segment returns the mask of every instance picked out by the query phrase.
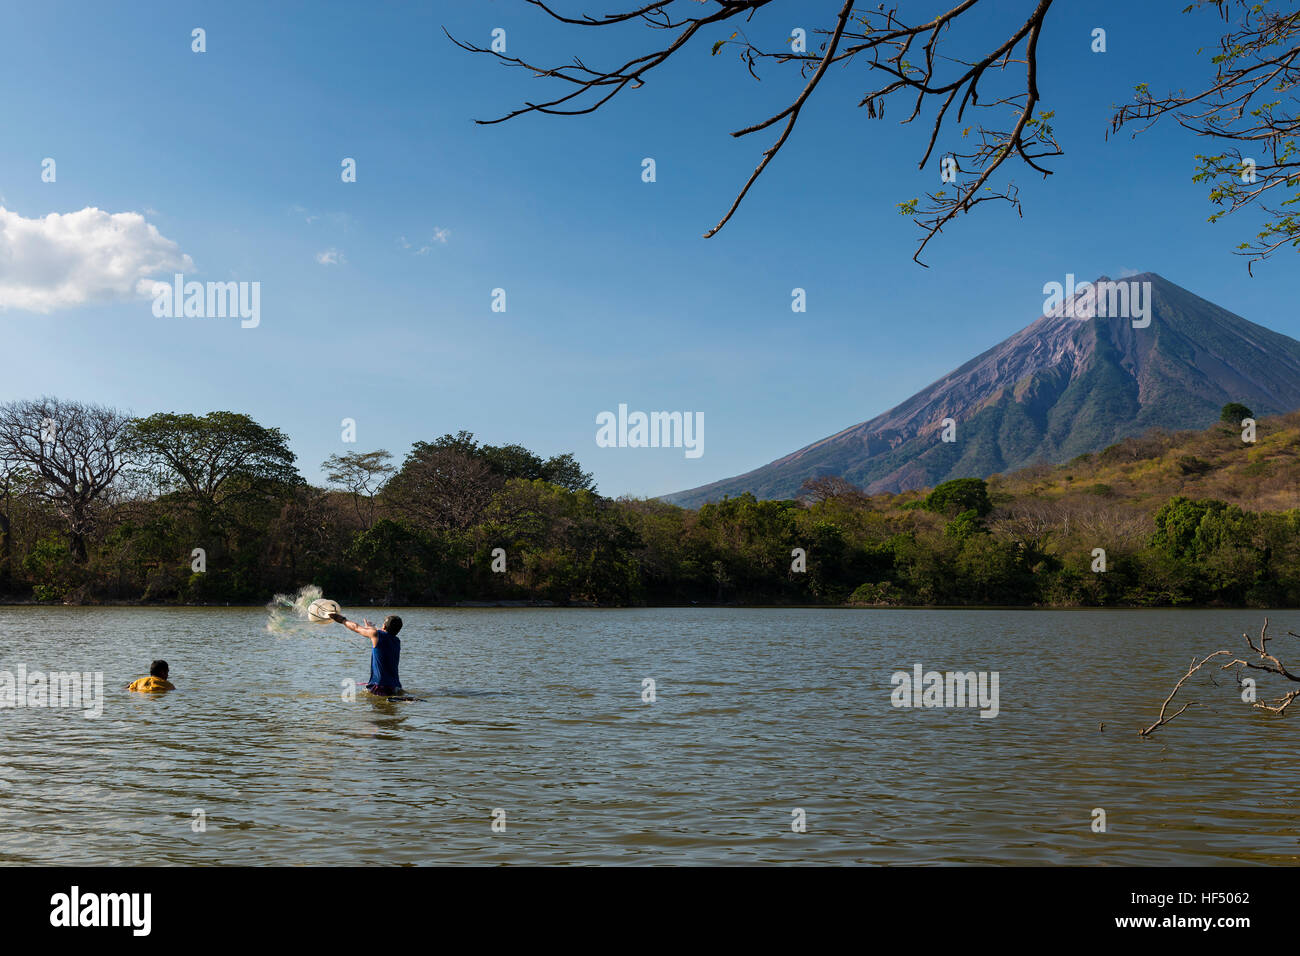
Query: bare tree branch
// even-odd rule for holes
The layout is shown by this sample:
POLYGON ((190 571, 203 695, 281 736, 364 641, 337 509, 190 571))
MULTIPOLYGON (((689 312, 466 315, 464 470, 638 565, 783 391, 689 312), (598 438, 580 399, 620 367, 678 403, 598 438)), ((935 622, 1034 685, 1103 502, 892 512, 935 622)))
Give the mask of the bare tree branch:
MULTIPOLYGON (((897 9, 855 10, 852 0, 845 0, 831 25, 811 31, 826 38, 818 52, 761 50, 738 30, 713 44, 713 54, 726 45, 739 46, 740 58, 752 76, 759 61, 795 65, 809 79, 793 102, 764 120, 734 131, 733 136, 742 137, 785 121, 781 133, 767 149, 723 216, 704 236, 713 237, 731 220, 760 176, 790 138, 801 111, 826 78, 831 65, 858 62, 886 77, 882 85, 866 93, 860 102, 870 119, 883 118, 887 101, 897 92, 915 96, 904 124, 917 118, 929 102, 935 105, 933 125, 917 168, 924 169, 932 158, 954 102, 957 106, 952 121, 960 125, 968 108, 990 109, 1005 115, 1010 127, 999 129, 972 125, 961 132, 964 138, 977 129, 973 150, 948 156, 953 190, 928 193, 924 210, 918 198, 898 205, 923 231, 914 259, 918 262, 928 243, 955 217, 991 200, 1003 200, 1020 209, 1017 188, 1009 183, 995 190, 988 182, 1012 155, 1039 175, 1051 175, 1039 161, 1062 153, 1049 124, 1052 113, 1034 113, 1039 101, 1037 57, 1043 22, 1054 0, 1038 0, 1027 19, 1004 41, 972 62, 944 55, 939 48, 945 34, 982 0, 963 0, 930 20, 909 26, 898 17, 897 9), (1013 63, 1024 67, 1024 90, 981 101, 979 83, 993 73, 1005 72, 1013 63), (922 65, 910 63, 906 55, 919 41, 922 65)), ((595 112, 625 89, 642 87, 651 72, 714 24, 750 19, 772 0, 711 0, 717 8, 702 15, 673 17, 668 8, 681 9, 679 0, 646 4, 603 16, 565 16, 539 0, 528 1, 560 24, 599 28, 634 21, 673 34, 670 42, 609 69, 593 69, 576 57, 568 65, 546 66, 447 36, 458 46, 566 85, 566 92, 548 100, 527 103, 483 124, 499 123, 532 112, 559 115, 580 115, 595 112)))
MULTIPOLYGON (((1268 650, 1268 618, 1262 625, 1258 645, 1245 633, 1242 637, 1257 656, 1257 660, 1233 659, 1221 665, 1220 670, 1236 667, 1240 684, 1240 668, 1261 670, 1300 683, 1300 676, 1291 672, 1282 661, 1268 650)), ((1195 702, 1186 703, 1175 713, 1166 717, 1168 707, 1188 679, 1207 663, 1215 658, 1231 656, 1229 650, 1219 650, 1198 661, 1194 658, 1186 674, 1180 679, 1162 705, 1158 721, 1139 732, 1140 736, 1149 736, 1153 731, 1176 718, 1195 702)), ((1289 692, 1271 703, 1256 701, 1252 704, 1255 708, 1278 714, 1283 713, 1294 699, 1300 696, 1300 688, 1289 692)), ((1293 632, 1287 632, 1293 636, 1300 637, 1293 632)))
POLYGON ((1194 657, 1188 670, 1175 686, 1162 705, 1158 719, 1155 723, 1140 731, 1140 736, 1149 736, 1153 731, 1179 716, 1195 702, 1186 703, 1174 714, 1166 716, 1167 709, 1185 682, 1197 672, 1209 661, 1215 658, 1228 655, 1230 652, 1226 650, 1219 650, 1198 661, 1194 657))

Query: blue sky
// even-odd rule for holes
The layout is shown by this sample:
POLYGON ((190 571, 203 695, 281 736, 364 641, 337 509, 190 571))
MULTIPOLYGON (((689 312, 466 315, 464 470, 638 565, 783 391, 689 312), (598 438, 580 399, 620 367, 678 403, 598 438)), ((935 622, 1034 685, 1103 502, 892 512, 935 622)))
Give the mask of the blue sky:
MULTIPOLYGON (((927 250, 928 271, 911 262, 919 230, 894 207, 937 184, 937 165, 916 171, 929 125, 900 125, 902 102, 873 121, 856 104, 874 81, 861 65, 832 69, 784 149, 719 236, 704 240, 773 137, 728 135, 785 107, 800 84, 790 70, 768 65, 757 84, 728 50, 710 57, 709 46, 732 31, 717 27, 646 84, 587 117, 524 117, 491 127, 474 124, 551 90, 540 79, 455 48, 441 29, 485 46, 500 26, 512 54, 560 64, 576 53, 599 65, 661 38, 636 24, 614 31, 560 27, 520 1, 468 3, 67 3, 7 6, 0 15, 0 87, 5 93, 0 206, 28 221, 95 207, 107 214, 138 213, 193 264, 186 278, 261 282, 261 325, 250 330, 229 319, 155 318, 149 298, 102 295, 42 313, 11 292, 0 317, 5 356, 0 401, 45 394, 118 406, 133 412, 235 410, 285 430, 309 480, 327 454, 384 447, 400 458, 412 443, 464 428, 490 443, 519 442, 545 455, 574 451, 606 494, 660 495, 743 472, 882 412, 1039 316, 1044 282, 1152 270, 1245 317, 1300 339, 1300 319, 1287 286, 1296 261, 1283 252, 1249 276, 1232 246, 1254 234, 1249 213, 1207 224, 1206 188, 1190 182, 1200 142, 1173 126, 1105 141, 1111 110, 1142 80, 1159 90, 1198 85, 1221 23, 1210 14, 1181 15, 1182 3, 1069 2, 1052 9, 1040 47, 1042 108, 1053 110, 1064 155, 1047 183, 1016 169, 1025 215, 991 205, 954 223, 927 250), (705 454, 690 460, 681 449, 597 448, 595 416, 618 407, 704 413, 705 454), (1092 28, 1107 29, 1107 53, 1090 52, 1092 28), (792 288, 807 290, 808 312, 791 313, 792 288), (357 420, 357 444, 341 442, 341 419, 357 420), (357 159, 357 182, 340 181, 342 158, 357 159), (656 159, 657 182, 641 182, 642 158, 656 159), (507 312, 490 311, 492 289, 506 289, 507 312), (207 52, 191 52, 193 28, 206 30, 207 52), (57 181, 41 182, 43 158, 56 159, 57 181)), ((747 32, 770 47, 838 5, 787 1, 761 11, 747 32)), ((1033 4, 992 0, 971 44, 1008 35, 1033 4)), ((607 13, 616 0, 562 3, 565 12, 607 13)), ((0 290, 30 281, 0 255, 0 290)), ((904 15, 934 13, 932 4, 902 3, 904 15)))

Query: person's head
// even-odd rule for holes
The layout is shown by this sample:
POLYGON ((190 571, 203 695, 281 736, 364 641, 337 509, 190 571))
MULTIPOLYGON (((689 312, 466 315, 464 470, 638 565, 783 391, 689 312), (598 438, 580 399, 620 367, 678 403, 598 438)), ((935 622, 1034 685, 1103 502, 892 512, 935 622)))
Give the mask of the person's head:
POLYGON ((164 680, 168 679, 169 669, 168 663, 164 660, 156 660, 151 663, 149 672, 150 676, 159 678, 164 680))
POLYGON ((401 629, 403 624, 402 620, 399 616, 391 615, 385 618, 382 626, 382 630, 391 635, 396 636, 401 629))

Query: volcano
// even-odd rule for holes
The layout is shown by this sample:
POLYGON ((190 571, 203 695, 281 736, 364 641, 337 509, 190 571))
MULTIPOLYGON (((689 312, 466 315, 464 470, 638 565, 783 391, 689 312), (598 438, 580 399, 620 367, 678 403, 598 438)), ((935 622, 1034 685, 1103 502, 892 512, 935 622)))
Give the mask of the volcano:
MULTIPOLYGON (((1201 429, 1217 420, 1225 403, 1242 402, 1258 416, 1300 409, 1300 342, 1242 318, 1151 272, 1118 279, 1120 283, 1144 285, 1142 320, 1101 307, 1092 311, 1110 313, 1086 318, 1087 309, 1056 308, 885 413, 820 440, 745 474, 663 497, 686 508, 746 492, 765 499, 795 498, 806 479, 834 475, 875 493, 929 487, 957 477, 985 477, 1042 462, 1058 464, 1154 428, 1201 429)), ((1111 282, 1102 276, 1094 285, 1111 282)))

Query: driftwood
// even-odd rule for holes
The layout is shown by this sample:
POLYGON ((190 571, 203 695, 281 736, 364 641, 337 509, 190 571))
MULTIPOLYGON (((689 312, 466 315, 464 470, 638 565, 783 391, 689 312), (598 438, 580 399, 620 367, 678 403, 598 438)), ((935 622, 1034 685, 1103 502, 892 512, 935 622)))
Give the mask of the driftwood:
MULTIPOLYGON (((1234 658, 1219 666, 1220 671, 1236 667, 1234 674, 1240 687, 1243 668, 1263 671, 1281 676, 1293 682, 1300 683, 1300 676, 1292 673, 1282 661, 1268 650, 1268 618, 1261 627, 1258 645, 1245 633, 1243 638, 1251 650, 1255 652, 1257 658, 1250 660, 1234 658)), ((1222 648, 1200 659, 1193 658, 1186 673, 1179 680, 1162 705, 1157 721, 1139 732, 1140 736, 1147 737, 1160 727, 1172 721, 1196 702, 1190 701, 1182 705, 1176 712, 1167 716, 1167 711, 1182 687, 1194 674, 1211 661, 1221 657, 1231 657, 1231 651, 1222 648)), ((1280 714, 1300 695, 1300 688, 1287 693, 1270 703, 1259 701, 1252 703, 1255 708, 1280 714)), ((1289 631, 1290 636, 1296 637, 1300 635, 1289 631)))

